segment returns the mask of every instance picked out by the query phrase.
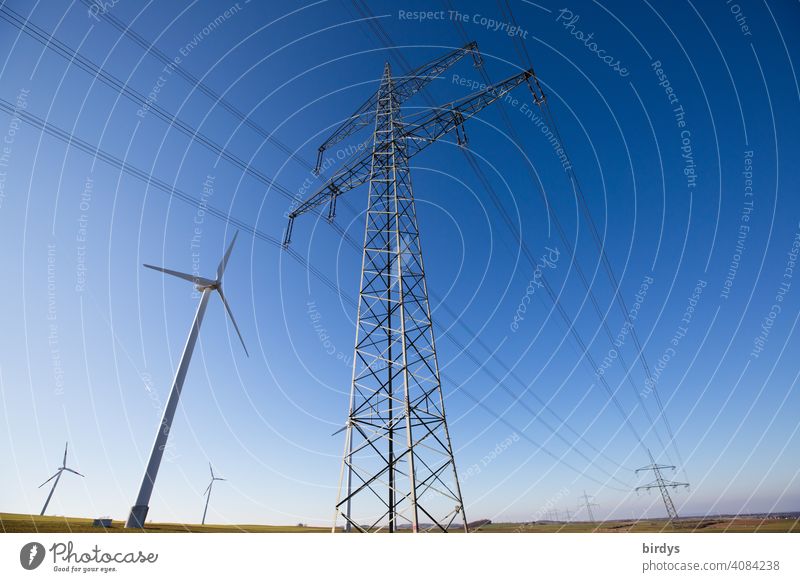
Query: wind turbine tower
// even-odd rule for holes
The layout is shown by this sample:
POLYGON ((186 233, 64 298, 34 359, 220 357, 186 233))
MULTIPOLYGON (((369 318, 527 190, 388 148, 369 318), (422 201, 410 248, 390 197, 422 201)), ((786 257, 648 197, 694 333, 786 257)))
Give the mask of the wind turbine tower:
POLYGON ((201 524, 205 525, 205 521, 211 493, 214 481, 218 480, 221 481, 225 481, 226 479, 220 477, 214 476, 213 468, 209 462, 209 467, 211 476, 211 480, 207 488, 204 493, 206 496, 206 501, 201 524))
POLYGON ((66 466, 67 453, 68 443, 66 443, 62 464, 58 469, 56 473, 38 487, 40 488, 52 480, 55 479, 55 480, 48 496, 41 511, 40 515, 43 516, 52 497, 56 487, 60 479, 61 475, 64 471, 67 471, 83 477, 84 475, 66 466))
POLYGON ((135 504, 132 508, 126 523, 126 528, 143 528, 149 509, 149 503, 155 481, 167 442, 180 396, 191 358, 210 296, 217 291, 244 349, 245 354, 249 356, 242 337, 222 288, 222 277, 234 246, 238 232, 234 236, 218 267, 215 280, 145 264, 144 266, 179 278, 191 282, 202 295, 174 379, 167 403, 156 436, 135 504))

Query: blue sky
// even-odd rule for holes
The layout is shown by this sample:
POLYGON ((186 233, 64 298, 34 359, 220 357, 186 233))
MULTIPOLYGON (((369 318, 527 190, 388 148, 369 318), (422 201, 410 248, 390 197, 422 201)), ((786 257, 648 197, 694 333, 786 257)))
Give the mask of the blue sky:
MULTIPOLYGON (((628 309, 639 303, 635 325, 678 447, 671 445, 630 335, 617 348, 631 370, 630 383, 594 308, 593 298, 614 337, 625 324, 589 224, 542 124, 543 114, 523 85, 512 94, 517 101, 489 107, 468 123, 469 148, 493 190, 491 195, 450 136, 413 159, 413 176, 447 409, 469 519, 526 520, 552 508, 573 510, 582 491, 594 495, 603 518, 664 514, 658 497, 631 491, 649 479, 632 471, 648 463, 646 447, 663 463, 681 465, 668 477, 693 484, 673 496, 680 513, 787 511, 800 509, 797 457, 797 325, 800 290, 793 264, 800 219, 798 188, 798 6, 790 1, 670 5, 621 2, 556 4, 509 0, 518 27, 511 37, 506 3, 460 2, 346 2, 324 0, 313 3, 194 2, 181 11, 170 3, 106 3, 107 12, 246 115, 249 125, 176 73, 80 2, 5 2, 6 6, 129 88, 146 97, 203 137, 194 139, 112 88, 81 65, 0 20, 0 98, 265 234, 280 240, 291 195, 310 194, 317 182, 308 167, 287 156, 274 140, 312 162, 325 135, 376 90, 386 60, 397 74, 476 39, 492 82, 526 69, 528 51, 628 309), (541 270, 575 329, 574 335, 542 288, 504 214, 533 258, 558 256, 541 270), (625 422, 584 355, 577 334, 596 363, 610 362, 603 375, 629 421, 625 422), (240 160, 248 172, 198 142, 208 138, 240 160), (568 247, 555 231, 554 215, 564 229, 568 247), (268 141, 252 125, 273 133, 268 141), (589 281, 589 295, 575 265, 589 281)), ((40 130, 5 110, 0 117, 0 228, 6 277, 0 345, 0 392, 5 430, 0 431, 0 511, 38 512, 47 492, 36 487, 54 471, 68 439, 71 465, 88 477, 63 477, 48 511, 55 514, 125 517, 134 497, 196 304, 191 287, 141 268, 144 262, 210 275, 236 227, 40 130)), ((292 246, 301 263, 266 240, 242 233, 226 274, 226 291, 252 356, 246 358, 217 298, 212 298, 152 500, 151 520, 199 521, 209 461, 227 481, 215 487, 208 521, 226 523, 330 523, 344 442, 338 431, 347 413, 360 253, 332 227, 308 214, 296 221, 292 246), (340 286, 335 293, 316 274, 340 286)), ((405 114, 467 95, 484 78, 465 59, 405 105, 405 114)), ((341 199, 336 223, 358 247, 363 237, 364 187, 341 199)))

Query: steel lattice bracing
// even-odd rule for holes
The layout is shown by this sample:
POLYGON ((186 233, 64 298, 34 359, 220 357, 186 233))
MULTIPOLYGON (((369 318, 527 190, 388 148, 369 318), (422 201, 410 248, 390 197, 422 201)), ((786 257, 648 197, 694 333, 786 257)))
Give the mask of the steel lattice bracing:
POLYGON ((290 244, 295 219, 329 204, 328 219, 334 219, 337 197, 368 182, 369 188, 350 405, 335 522, 343 518, 345 531, 395 531, 399 529, 447 531, 455 526, 468 529, 446 420, 412 187, 409 172, 409 159, 453 131, 464 144, 463 123, 523 83, 527 83, 537 104, 545 99, 531 70, 525 70, 467 97, 421 112, 404 121, 400 109, 401 103, 426 86, 429 81, 469 53, 480 63, 476 43, 471 43, 395 80, 387 63, 379 90, 324 143, 320 151, 354 133, 374 115, 373 150, 354 156, 290 213, 283 246, 290 244))
MULTIPOLYGON (((400 104, 422 90, 429 83, 450 67, 468 54, 472 55, 476 67, 480 67, 482 60, 477 45, 474 41, 416 69, 404 77, 394 80, 394 91, 400 104)), ((377 95, 368 99, 360 106, 358 110, 336 129, 333 133, 319 148, 315 172, 319 173, 322 160, 325 150, 338 143, 361 128, 369 124, 377 106, 377 95)))
POLYGON ((456 522, 466 529, 466 519, 445 415, 436 353, 405 138, 400 136, 401 121, 398 101, 388 63, 378 93, 368 202, 351 397, 343 466, 344 479, 335 512, 345 520, 345 530, 395 531, 406 526, 417 532, 422 524, 430 524, 430 529, 445 531, 456 522))

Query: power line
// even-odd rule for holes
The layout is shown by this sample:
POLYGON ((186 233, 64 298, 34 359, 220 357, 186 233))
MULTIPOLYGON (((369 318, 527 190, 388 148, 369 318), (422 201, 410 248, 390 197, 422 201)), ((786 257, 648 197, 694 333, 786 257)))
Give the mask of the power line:
MULTIPOLYGON (((128 85, 71 49, 50 34, 33 24, 23 19, 19 14, 4 6, 0 6, 0 17, 21 30, 37 41, 66 59, 135 103, 146 106, 169 125, 177 128, 191 139, 197 141, 290 200, 294 200, 292 193, 273 179, 263 174, 198 131, 153 103, 148 103, 147 99, 128 85)), ((138 170, 99 150, 97 156, 133 175, 137 174, 138 170)), ((535 398, 581 440, 596 451, 598 450, 568 425, 533 392, 535 398)), ((344 236, 347 243, 357 251, 360 246, 337 225, 333 225, 335 229, 344 236)), ((477 337, 462 320, 454 315, 447 305, 442 304, 446 309, 473 337, 477 337)), ((77 148, 81 143, 83 151, 90 151, 93 147, 72 137, 77 148)), ((527 387, 498 357, 493 357, 524 386, 527 392, 527 387)), ((337 287, 329 281, 325 285, 336 292, 337 287)), ((601 452, 600 455, 620 467, 620 465, 601 452)), ((233 219, 222 212, 219 217, 228 216, 228 221, 233 223, 233 219)), ((345 201, 345 207, 355 213, 351 206, 345 201)), ((155 178, 151 176, 144 181, 154 182, 155 178)), ((160 187, 169 189, 170 185, 163 183, 160 187)), ((488 347, 479 340, 480 345, 489 351, 488 347)), ((255 232, 243 227, 243 229, 257 236, 255 232)), ((509 394, 513 394, 506 386, 502 386, 509 394)), ((544 422, 538 414, 534 418, 544 422)), ((519 402, 522 395, 514 396, 519 402)), ((297 259, 299 255, 293 254, 293 258, 297 259)), ((176 197, 181 198, 181 194, 176 193, 176 197)), ((311 270, 311 265, 305 265, 311 270)))
MULTIPOLYGON (((5 99, 0 99, 0 110, 53 137, 64 143, 129 175, 193 207, 200 208, 201 202, 187 193, 119 158, 54 125, 24 110, 19 109, 5 99)), ((267 243, 277 248, 283 248, 281 240, 229 214, 210 205, 203 204, 203 208, 207 214, 252 235, 256 239, 267 243)), ((548 450, 532 439, 521 430, 501 417, 462 386, 461 392, 522 437, 546 454, 577 473, 599 484, 602 483, 548 450)), ((356 307, 355 300, 340 289, 338 285, 305 259, 302 255, 290 247, 284 251, 314 277, 352 308, 356 307)), ((455 384, 454 380, 443 373, 442 377, 455 384)), ((441 336, 453 341, 452 335, 446 333, 441 336)))
MULTIPOLYGON (((128 85, 71 49, 47 32, 25 20, 18 14, 6 7, 0 7, 0 16, 25 32, 34 39, 77 65, 83 70, 99 79, 110 87, 136 103, 146 107, 171 126, 177 128, 191 139, 200 143, 248 174, 287 197, 290 201, 296 199, 289 190, 217 144, 212 140, 165 110, 128 86, 128 85)), ((146 49, 163 62, 170 64, 171 69, 177 67, 167 56, 150 45, 117 18, 106 14, 108 21, 119 29, 131 33, 131 38, 146 49)), ((358 246, 350 237, 346 237, 347 241, 355 250, 358 246)), ((190 74, 180 69, 188 79, 193 79, 190 74)), ((213 95, 212 91, 206 88, 206 94, 213 95)), ((533 260, 528 252, 529 261, 533 264, 533 260)), ((246 118, 239 112, 239 118, 246 118)), ((256 127, 264 135, 262 128, 256 127)), ((475 163, 473 158, 470 162, 475 163)), ((198 84, 199 80, 194 79, 198 84)))
MULTIPOLYGON (((97 16, 103 19, 155 58, 170 68, 170 70, 183 78, 191 85, 227 111, 303 167, 309 170, 313 170, 314 166, 307 160, 276 137, 272 132, 267 130, 221 95, 195 76, 190 73, 173 58, 171 58, 123 22, 112 14, 110 10, 98 11, 97 16)), ((96 0, 81 0, 87 7, 91 8, 96 5, 96 0)), ((288 14, 292 14, 310 7, 305 6, 288 14)))
MULTIPOLYGON (((357 0, 351 0, 356 9, 388 49, 394 54, 396 59, 403 64, 406 70, 411 69, 403 56, 395 47, 390 37, 381 24, 375 20, 370 9, 366 4, 357 0)), ((584 356, 595 372, 598 368, 585 343, 580 336, 572 320, 557 300, 557 297, 543 276, 542 282, 559 314, 567 325, 568 330, 580 346, 584 356)), ((630 416, 625 413, 616 396, 616 391, 612 390, 603 376, 598 376, 599 383, 604 386, 610 398, 620 413, 626 426, 636 438, 640 445, 644 448, 644 441, 630 420, 630 416)), ((499 199, 478 164, 471 164, 478 177, 491 196, 494 203, 506 220, 508 215, 498 205, 499 199)), ((515 228, 509 227, 515 238, 519 243, 520 238, 515 228)), ((530 254, 526 252, 526 256, 533 266, 535 262, 530 254)), ((427 92, 423 91, 426 100, 431 104, 431 100, 427 92)))
POLYGON ((147 108, 171 127, 175 128, 192 140, 200 144, 246 173, 269 187, 273 188, 291 200, 296 199, 291 191, 276 182, 271 178, 196 129, 176 117, 110 73, 76 52, 47 32, 23 18, 5 5, 0 5, 0 18, 17 28, 47 48, 58 54, 77 67, 96 78, 134 103, 147 108))
MULTIPOLYGON (((577 176, 570 161, 567 171, 583 213, 587 220, 596 246, 607 274, 614 290, 614 299, 616 299, 625 319, 627 325, 630 329, 638 357, 652 385, 659 411, 659 415, 663 420, 672 444, 679 461, 683 465, 682 457, 657 388, 652 381, 652 373, 644 352, 643 347, 638 338, 638 334, 630 319, 629 311, 620 290, 618 281, 614 273, 598 231, 597 227, 587 203, 577 176)), ((551 127, 568 161, 569 157, 547 101, 541 106, 548 119, 548 123, 551 127)), ((521 47, 524 57, 530 68, 532 68, 532 60, 523 39, 514 37, 515 47, 521 47)), ((504 0, 512 24, 516 25, 516 20, 508 0, 504 0)), ((497 0, 502 12, 501 0, 497 0)))
MULTIPOLYGON (((599 319, 606 336, 613 347, 614 339, 607 320, 610 308, 603 314, 596 297, 579 261, 573 245, 567 236, 555 210, 548 213, 554 224, 562 244, 566 247, 568 254, 573 257, 572 263, 599 319)), ((633 381, 632 371, 622 353, 618 351, 618 358, 625 372, 624 380, 628 381, 657 439, 662 447, 666 447, 657 429, 656 424, 645 405, 640 392, 633 381)), ((495 206, 503 215, 509 229, 515 234, 516 240, 529 262, 533 262, 532 254, 521 236, 516 236, 516 230, 511 219, 508 215, 494 192, 484 176, 482 182, 491 195, 495 206)), ((501 102, 499 108, 505 124, 515 145, 521 149, 521 140, 514 125, 511 121, 506 110, 505 102, 501 102)), ((550 209, 546 195, 540 181, 536 177, 530 164, 524 164, 533 185, 537 183, 539 192, 546 207, 550 209)), ((491 87, 493 84, 485 68, 480 66, 478 69, 486 85, 491 87)), ((477 172, 477 164, 471 151, 464 150, 472 168, 477 172)), ((466 35, 462 22, 456 19, 455 24, 463 39, 466 35)), ((452 10, 452 5, 449 0, 443 0, 446 7, 452 10)), ((597 373, 596 367, 592 372, 597 373)))

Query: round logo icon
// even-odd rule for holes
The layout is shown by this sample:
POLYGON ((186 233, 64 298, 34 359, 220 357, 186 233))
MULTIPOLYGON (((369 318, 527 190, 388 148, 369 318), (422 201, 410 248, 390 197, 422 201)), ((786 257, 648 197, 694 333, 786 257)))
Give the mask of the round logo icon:
POLYGON ((44 546, 37 542, 29 542, 23 546, 20 552, 20 562, 23 568, 27 570, 32 570, 40 566, 44 559, 46 554, 44 546))

